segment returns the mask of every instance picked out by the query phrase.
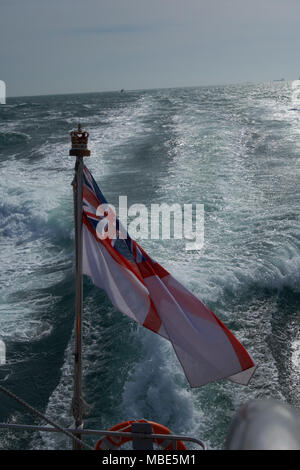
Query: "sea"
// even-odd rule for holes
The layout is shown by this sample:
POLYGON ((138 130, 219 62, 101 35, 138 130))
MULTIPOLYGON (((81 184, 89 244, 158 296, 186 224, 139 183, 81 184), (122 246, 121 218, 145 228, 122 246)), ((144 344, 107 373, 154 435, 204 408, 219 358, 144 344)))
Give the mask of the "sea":
MULTIPOLYGON (((170 428, 173 433, 189 435, 204 441, 210 450, 223 450, 230 423, 239 409, 253 399, 275 399, 299 408, 300 317, 300 80, 282 82, 246 83, 233 85, 8 98, 6 104, 0 106, 0 341, 5 344, 6 358, 0 366, 0 383, 11 391, 62 426, 72 426, 71 405, 73 386, 75 296, 74 224, 72 182, 74 175, 74 157, 69 156, 70 132, 80 122, 89 133, 90 156, 84 160, 106 198, 112 204, 117 205, 120 195, 127 196, 129 204, 200 204, 204 204, 204 244, 200 250, 187 250, 185 239, 145 239, 138 242, 148 253, 215 312, 251 354, 258 367, 249 385, 241 386, 224 379, 198 388, 190 387, 169 342, 134 322, 114 308, 104 291, 95 287, 89 278, 84 277, 83 348, 83 396, 85 403, 84 427, 91 429, 107 429, 120 421, 143 418, 158 422, 170 428)), ((1 430, 0 449, 69 449, 73 446, 68 437, 59 434, 24 431, 1 430)), ((0 423, 46 424, 8 396, 0 394, 0 423)), ((98 439, 90 436, 85 439, 92 447, 98 439)))

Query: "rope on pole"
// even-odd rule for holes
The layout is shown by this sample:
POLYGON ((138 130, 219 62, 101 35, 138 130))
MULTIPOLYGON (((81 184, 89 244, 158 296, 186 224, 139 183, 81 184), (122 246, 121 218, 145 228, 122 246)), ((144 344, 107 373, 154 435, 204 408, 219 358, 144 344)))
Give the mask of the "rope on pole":
POLYGON ((79 444, 80 444, 80 446, 84 447, 89 450, 94 450, 93 448, 83 441, 75 436, 71 432, 67 431, 62 427, 54 422, 54 421, 47 417, 42 413, 30 405, 22 399, 1 385, 0 386, 0 391, 1 391, 8 396, 13 399, 31 412, 40 418, 44 420, 49 424, 79 444))

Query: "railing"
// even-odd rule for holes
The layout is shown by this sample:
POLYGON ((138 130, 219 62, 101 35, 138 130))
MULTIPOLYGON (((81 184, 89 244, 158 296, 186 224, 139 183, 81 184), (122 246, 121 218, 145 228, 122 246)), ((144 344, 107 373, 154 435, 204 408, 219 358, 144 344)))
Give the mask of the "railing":
MULTIPOLYGON (((85 429, 81 429, 79 434, 86 435, 113 436, 134 438, 147 439, 166 439, 174 441, 180 441, 190 442, 194 443, 198 445, 204 450, 206 450, 206 445, 201 440, 188 436, 168 434, 151 434, 114 431, 98 430, 85 429)), ((4 428, 12 430, 42 431, 43 432, 62 432, 54 427, 46 426, 41 426, 20 424, 0 423, 0 428, 4 428)), ((78 429, 67 428, 63 428, 63 431, 70 433, 78 434, 78 429)), ((85 442, 82 442, 84 448, 90 446, 85 446, 85 442)))
POLYGON ((16 401, 30 412, 48 423, 48 426, 39 426, 22 424, 0 423, 0 428, 15 430, 26 430, 48 432, 59 432, 67 436, 71 439, 78 449, 84 448, 90 450, 95 450, 78 436, 85 435, 112 436, 123 437, 127 437, 132 439, 136 445, 138 440, 151 439, 166 439, 173 441, 183 441, 197 443, 203 450, 207 450, 205 444, 200 440, 187 436, 168 434, 155 434, 148 431, 140 432, 138 428, 134 429, 137 432, 108 431, 104 430, 93 430, 85 429, 81 426, 74 429, 68 428, 64 428, 36 409, 19 397, 1 385, 0 386, 0 391, 16 401))

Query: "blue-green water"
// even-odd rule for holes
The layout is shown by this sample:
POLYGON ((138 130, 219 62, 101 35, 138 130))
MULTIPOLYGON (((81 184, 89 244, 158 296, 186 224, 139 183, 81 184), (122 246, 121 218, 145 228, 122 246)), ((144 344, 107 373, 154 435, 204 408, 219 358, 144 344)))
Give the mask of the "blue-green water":
MULTIPOLYGON (((292 82, 216 87, 22 98, 9 99, 0 108, 0 242, 0 337, 7 347, 7 364, 0 366, 0 382, 61 424, 71 426, 70 408, 72 393, 74 308, 74 255, 72 182, 74 159, 68 156, 70 131, 80 121, 89 132, 92 155, 86 162, 107 199, 117 205, 119 195, 128 195, 128 205, 135 203, 203 203, 205 211, 205 244, 200 252, 186 252, 184 240, 148 240, 140 242, 148 252, 216 312, 250 352, 259 366, 250 386, 242 387, 226 381, 211 384, 199 389, 190 389, 169 343, 132 322, 113 308, 104 292, 94 287, 88 278, 84 279, 84 398, 91 408, 85 419, 85 427, 105 428, 129 418, 148 418, 170 427, 174 433, 187 433, 206 441, 210 449, 221 449, 231 420, 239 406, 251 399, 271 397, 299 406, 300 219, 300 110, 295 103, 292 82)), ((0 432, 0 449, 43 449, 68 448, 70 444, 66 437, 25 433, 0 432)), ((8 398, 0 396, 0 422, 39 422, 8 398)))

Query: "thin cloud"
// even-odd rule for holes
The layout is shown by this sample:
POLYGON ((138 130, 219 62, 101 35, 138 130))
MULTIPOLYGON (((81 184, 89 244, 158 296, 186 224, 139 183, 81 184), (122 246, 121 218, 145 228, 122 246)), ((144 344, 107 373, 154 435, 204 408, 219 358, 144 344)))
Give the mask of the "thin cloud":
POLYGON ((95 27, 73 28, 61 30, 61 34, 72 35, 76 36, 79 35, 101 35, 120 34, 118 35, 127 34, 132 34, 149 33, 156 32, 160 30, 165 29, 168 25, 148 24, 115 24, 117 25, 101 26, 95 27))

